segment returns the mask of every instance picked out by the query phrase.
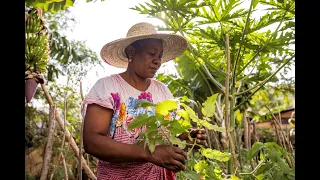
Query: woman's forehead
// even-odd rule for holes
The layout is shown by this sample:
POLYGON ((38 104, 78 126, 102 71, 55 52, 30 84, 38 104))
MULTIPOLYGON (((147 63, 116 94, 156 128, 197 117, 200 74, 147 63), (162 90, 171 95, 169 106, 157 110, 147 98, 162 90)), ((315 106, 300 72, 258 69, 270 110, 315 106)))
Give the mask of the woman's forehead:
POLYGON ((159 39, 146 39, 143 44, 143 47, 146 48, 151 48, 162 49, 163 47, 162 41, 159 39))

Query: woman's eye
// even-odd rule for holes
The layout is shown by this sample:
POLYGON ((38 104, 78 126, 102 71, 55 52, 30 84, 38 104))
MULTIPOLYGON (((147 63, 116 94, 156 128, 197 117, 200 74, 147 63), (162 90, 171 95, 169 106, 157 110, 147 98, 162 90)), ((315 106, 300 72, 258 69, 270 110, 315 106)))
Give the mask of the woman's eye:
POLYGON ((156 54, 154 53, 148 53, 152 56, 154 56, 156 54))

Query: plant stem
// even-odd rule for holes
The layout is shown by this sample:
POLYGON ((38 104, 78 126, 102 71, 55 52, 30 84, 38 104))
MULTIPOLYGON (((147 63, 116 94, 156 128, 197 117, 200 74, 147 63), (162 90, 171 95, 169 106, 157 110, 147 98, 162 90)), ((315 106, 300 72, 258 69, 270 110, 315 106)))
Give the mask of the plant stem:
POLYGON ((196 144, 197 144, 196 139, 195 139, 193 144, 191 148, 187 153, 188 156, 191 154, 193 149, 196 144))
POLYGON ((230 59, 229 42, 229 37, 230 36, 226 35, 226 53, 227 59, 226 57, 227 62, 226 75, 225 92, 225 124, 227 133, 227 137, 230 145, 232 157, 233 157, 234 168, 236 168, 238 167, 238 163, 235 152, 235 149, 232 137, 231 136, 229 122, 229 112, 230 108, 229 103, 229 85, 230 77, 229 79, 230 73, 230 59))
POLYGON ((284 141, 284 143, 287 147, 290 153, 294 152, 293 151, 293 147, 291 146, 290 145, 289 141, 286 137, 277 119, 268 106, 265 106, 273 117, 274 118, 274 122, 276 122, 276 126, 277 124, 279 128, 283 139, 284 141))
POLYGON ((236 81, 236 74, 237 64, 239 59, 242 46, 244 42, 244 38, 246 33, 246 30, 249 24, 250 20, 250 16, 252 11, 253 3, 254 0, 251 0, 250 6, 249 9, 247 16, 245 25, 242 33, 241 40, 237 54, 233 69, 233 73, 232 77, 233 81, 233 86, 236 81))
POLYGON ((265 160, 260 161, 259 163, 252 172, 248 173, 239 173, 239 175, 252 175, 261 167, 265 160))

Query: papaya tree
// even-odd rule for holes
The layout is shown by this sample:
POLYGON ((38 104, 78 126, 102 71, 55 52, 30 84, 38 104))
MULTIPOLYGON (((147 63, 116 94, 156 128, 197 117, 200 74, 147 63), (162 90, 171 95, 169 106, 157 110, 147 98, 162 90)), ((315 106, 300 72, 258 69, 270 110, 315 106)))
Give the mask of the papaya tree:
MULTIPOLYGON (((237 134, 236 111, 240 110, 242 114, 249 108, 249 102, 253 95, 268 83, 277 82, 290 67, 294 66, 295 53, 292 47, 294 40, 295 1, 291 0, 283 1, 269 0, 252 0, 246 7, 241 0, 206 0, 202 1, 192 0, 151 0, 151 2, 140 4, 131 9, 161 20, 166 25, 157 27, 159 31, 164 30, 179 34, 185 37, 189 43, 187 51, 180 57, 175 60, 180 77, 176 80, 168 78, 159 77, 170 83, 169 87, 175 88, 177 83, 185 83, 195 82, 193 87, 180 86, 193 100, 203 103, 206 98, 216 93, 221 93, 216 102, 217 113, 212 119, 213 123, 223 126, 227 129, 226 134, 221 133, 226 151, 230 151, 235 158, 236 153, 240 156, 236 159, 231 157, 229 167, 229 173, 237 173, 237 168, 246 169, 247 165, 241 165, 240 151, 239 140, 237 134), (259 17, 254 17, 253 14, 258 11, 262 11, 262 7, 265 13, 259 17), (190 94, 193 90, 195 95, 190 94), (227 134, 230 129, 230 135, 227 134)), ((181 93, 181 90, 173 89, 173 92, 181 93)))

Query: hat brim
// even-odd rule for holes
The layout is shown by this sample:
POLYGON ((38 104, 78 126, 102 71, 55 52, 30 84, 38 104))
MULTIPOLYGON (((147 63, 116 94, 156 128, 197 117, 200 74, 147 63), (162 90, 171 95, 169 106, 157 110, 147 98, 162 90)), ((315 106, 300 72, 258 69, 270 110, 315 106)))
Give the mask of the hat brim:
POLYGON ((173 34, 164 34, 158 33, 160 34, 146 35, 134 36, 126 38, 119 39, 106 44, 105 44, 101 50, 100 55, 103 60, 110 65, 111 65, 118 68, 127 68, 128 64, 128 58, 126 57, 125 50, 126 47, 135 41, 143 39, 152 38, 161 39, 163 43, 163 55, 161 61, 161 63, 163 63, 173 59, 181 55, 187 48, 187 42, 182 36, 173 34))

